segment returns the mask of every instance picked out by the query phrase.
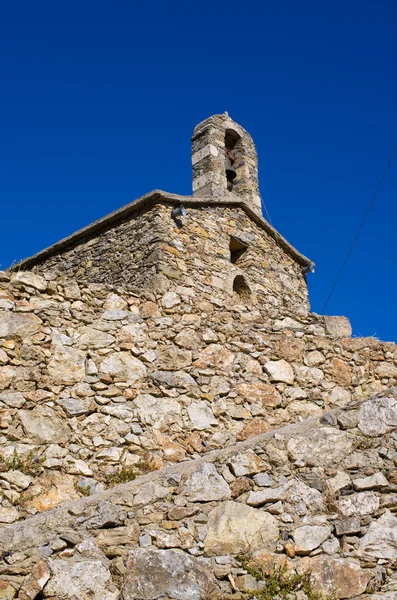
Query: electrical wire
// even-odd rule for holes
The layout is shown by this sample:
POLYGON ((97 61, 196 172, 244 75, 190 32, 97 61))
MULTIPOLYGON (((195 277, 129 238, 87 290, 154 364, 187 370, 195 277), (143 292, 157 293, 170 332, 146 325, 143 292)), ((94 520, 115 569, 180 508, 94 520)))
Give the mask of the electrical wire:
POLYGON ((397 145, 393 151, 385 169, 369 205, 365 214, 358 229, 344 261, 335 280, 326 300, 321 312, 323 313, 330 299, 340 277, 348 260, 356 242, 363 227, 373 205, 380 188, 384 180, 391 165, 395 155, 397 151, 397 145))
POLYGON ((267 219, 272 227, 273 225, 268 210, 264 201, 260 193, 259 193, 261 204, 262 209, 262 213, 264 212, 266 215, 267 219))

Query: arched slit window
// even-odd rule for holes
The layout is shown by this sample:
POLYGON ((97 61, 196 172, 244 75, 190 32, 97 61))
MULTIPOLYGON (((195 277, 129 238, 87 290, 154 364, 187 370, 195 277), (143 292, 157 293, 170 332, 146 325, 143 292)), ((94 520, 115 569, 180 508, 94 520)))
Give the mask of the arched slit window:
POLYGON ((237 293, 239 297, 243 300, 248 300, 249 296, 250 298, 251 291, 243 275, 237 275, 234 280, 233 283, 233 292, 237 293))
POLYGON ((235 167, 235 162, 239 152, 241 143, 241 138, 238 133, 228 128, 225 132, 225 169, 227 182, 227 186, 229 191, 233 189, 234 181, 237 177, 237 173, 235 167))

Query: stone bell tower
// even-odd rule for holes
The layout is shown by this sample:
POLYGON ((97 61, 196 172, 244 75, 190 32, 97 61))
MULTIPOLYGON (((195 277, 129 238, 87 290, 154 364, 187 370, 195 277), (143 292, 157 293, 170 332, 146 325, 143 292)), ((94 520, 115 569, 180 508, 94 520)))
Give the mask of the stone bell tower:
POLYGON ((194 130, 192 140, 193 190, 193 196, 215 196, 241 198, 258 214, 262 215, 258 179, 258 165, 257 154, 254 143, 248 132, 230 118, 227 112, 223 114, 212 116, 198 124, 194 130))

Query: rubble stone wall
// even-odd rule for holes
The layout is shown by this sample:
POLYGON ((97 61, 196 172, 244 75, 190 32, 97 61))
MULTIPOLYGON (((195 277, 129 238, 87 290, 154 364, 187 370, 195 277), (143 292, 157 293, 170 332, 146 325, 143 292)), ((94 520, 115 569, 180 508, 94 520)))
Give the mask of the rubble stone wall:
POLYGON ((100 233, 96 232, 85 239, 77 241, 75 245, 71 245, 67 250, 57 252, 44 260, 32 269, 39 273, 45 273, 48 278, 62 275, 78 281, 89 283, 104 283, 116 285, 126 283, 131 287, 135 286, 142 287, 155 275, 156 271, 154 257, 157 242, 162 240, 162 227, 161 216, 157 209, 145 209, 135 213, 133 219, 126 217, 119 222, 117 226, 105 227, 100 233))
POLYGON ((160 468, 170 463, 191 460, 251 436, 343 406, 394 385, 397 381, 396 345, 369 339, 350 339, 351 329, 346 319, 313 315, 293 319, 288 316, 271 321, 260 303, 252 308, 235 293, 231 300, 213 291, 203 296, 197 287, 173 284, 165 291, 143 291, 139 294, 117 287, 60 278, 53 280, 31 272, 0 274, 0 486, 1 492, 0 523, 7 524, 89 493, 94 493, 134 473, 160 468), (7 472, 16 470, 23 475, 9 479, 7 472))
POLYGON ((187 217, 178 223, 171 217, 172 205, 157 204, 143 214, 139 214, 100 234, 58 254, 53 255, 34 267, 34 271, 49 278, 63 275, 82 283, 104 283, 138 291, 143 288, 164 292, 183 285, 186 294, 231 306, 236 302, 233 296, 233 283, 238 274, 244 278, 248 286, 246 304, 251 311, 261 307, 262 314, 266 321, 277 318, 281 313, 306 316, 309 310, 308 293, 303 268, 240 208, 209 206, 198 208, 187 207, 187 217), (232 236, 239 238, 247 245, 247 249, 235 263, 231 262, 230 244, 232 236))
MULTIPOLYGON (((84 498, 1 529, 0 589, 3 598, 26 600, 35 598, 101 600, 156 600, 160 598, 191 600, 253 600, 266 584, 267 578, 298 578, 308 572, 310 587, 297 591, 300 598, 312 598, 320 592, 326 598, 366 597, 370 600, 394 600, 397 593, 396 559, 397 453, 397 394, 395 388, 384 395, 348 405, 318 417, 266 433, 194 460, 171 466, 88 498, 84 498)), ((8 473, 11 483, 16 473, 8 473)))

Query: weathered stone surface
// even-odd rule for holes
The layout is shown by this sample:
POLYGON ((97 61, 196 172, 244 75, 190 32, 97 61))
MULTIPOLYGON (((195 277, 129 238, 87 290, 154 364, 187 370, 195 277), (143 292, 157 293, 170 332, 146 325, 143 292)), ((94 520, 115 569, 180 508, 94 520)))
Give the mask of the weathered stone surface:
MULTIPOLYGON (((25 581, 21 589, 18 597, 24 600, 34 600, 37 596, 43 589, 50 577, 50 570, 48 566, 44 561, 40 561, 34 565, 31 572, 25 581)), ((0 598, 2 597, 0 591, 0 598)))
POLYGON ((17 338, 24 339, 30 337, 39 331, 42 324, 41 319, 35 315, 30 313, 17 313, 6 311, 0 311, 0 338, 10 339, 11 338, 17 338))
POLYGON ((353 534, 360 533, 361 527, 360 521, 360 517, 352 516, 336 521, 335 526, 336 532, 338 536, 353 534))
POLYGON ((20 410, 19 417, 26 434, 35 441, 43 443, 62 443, 67 441, 70 436, 70 431, 67 425, 55 412, 50 406, 38 406, 30 410, 20 410))
POLYGON ((289 454, 293 460, 303 461, 312 465, 316 465, 326 467, 337 465, 353 450, 355 439, 353 435, 330 427, 322 427, 314 430, 310 436, 293 436, 289 441, 287 446, 289 454))
POLYGON ((115 340, 114 336, 93 327, 88 326, 82 328, 79 332, 79 336, 77 342, 80 348, 85 349, 91 349, 106 348, 112 345, 115 340))
POLYGON ((90 409, 91 404, 91 400, 87 398, 81 398, 77 399, 73 398, 62 398, 58 400, 58 404, 62 407, 68 417, 80 416, 88 413, 90 409))
POLYGON ((132 316, 130 312, 126 310, 114 309, 108 309, 103 313, 102 318, 107 321, 121 321, 125 319, 129 319, 132 316))
POLYGON ((309 353, 307 353, 304 357, 304 364, 310 367, 314 367, 322 364, 325 362, 325 358, 323 354, 320 352, 316 350, 313 351, 309 353))
POLYGON ((303 559, 300 569, 311 572, 311 581, 314 592, 323 594, 327 596, 337 595, 341 599, 354 597, 364 592, 369 581, 372 576, 372 572, 368 569, 362 569, 358 564, 348 560, 318 556, 318 557, 303 559))
POLYGON ((125 381, 131 384, 135 383, 146 376, 147 370, 144 364, 138 359, 125 352, 120 352, 118 353, 114 353, 107 355, 101 363, 99 368, 100 372, 110 375, 118 381, 125 381))
POLYGON ((270 430, 270 427, 268 423, 262 419, 257 418, 250 421, 250 422, 243 426, 241 430, 237 433, 236 438, 237 441, 244 441, 250 437, 255 436, 270 430))
POLYGON ((388 482, 384 475, 380 472, 364 478, 358 478, 353 480, 353 486, 355 490, 360 491, 378 488, 383 486, 387 486, 388 482))
POLYGON ((197 350, 200 346, 200 341, 198 337, 197 332, 191 329, 184 329, 175 337, 174 342, 179 346, 186 349, 191 350, 197 350))
POLYGON ((337 492, 350 486, 351 482, 350 476, 342 471, 337 471, 336 475, 328 480, 327 484, 332 493, 337 493, 337 492))
POLYGON ((254 480, 256 485, 262 487, 270 487, 274 485, 274 481, 268 473, 259 473, 253 476, 253 480, 254 480))
POLYGON ((51 577, 46 587, 46 596, 57 596, 61 598, 90 598, 90 600, 116 600, 119 596, 119 592, 115 592, 111 593, 106 590, 108 584, 111 580, 111 575, 108 569, 104 566, 100 560, 82 560, 74 562, 58 559, 50 560, 51 577))
POLYGON ((208 528, 208 533, 204 541, 206 554, 211 555, 220 555, 246 553, 271 546, 278 538, 279 533, 276 519, 272 515, 237 502, 227 501, 219 505, 209 513, 208 528))
POLYGON ((397 401, 393 398, 386 398, 376 398, 365 401, 360 407, 359 414, 359 421, 358 428, 366 435, 372 437, 376 437, 391 431, 397 427, 397 401))
POLYGON ((229 487, 224 478, 219 475, 214 465, 206 462, 198 471, 190 476, 186 482, 183 489, 183 493, 191 502, 205 502, 225 500, 231 498, 231 492, 229 487))
POLYGON ((293 480, 291 483, 287 493, 287 501, 298 509, 301 514, 324 514, 326 509, 324 499, 322 495, 318 490, 308 486, 301 481, 297 480, 293 480))
POLYGON ((0 402, 2 402, 8 406, 12 408, 21 408, 26 402, 25 398, 22 393, 18 392, 6 391, 1 393, 0 394, 0 402))
POLYGON ((305 344, 304 340, 290 336, 283 336, 279 339, 278 339, 274 345, 274 353, 277 358, 284 359, 288 362, 301 362, 303 358, 304 348, 305 350, 305 344))
POLYGON ((177 400, 170 398, 157 398, 148 394, 142 394, 137 397, 134 403, 137 409, 138 414, 141 421, 146 424, 152 425, 158 428, 164 425, 169 425, 177 420, 181 412, 181 407, 177 400))
POLYGON ((175 600, 206 600, 216 588, 216 582, 209 570, 207 565, 203 560, 190 556, 184 552, 173 550, 156 550, 139 548, 130 551, 127 557, 126 566, 126 573, 123 591, 123 600, 152 600, 163 596, 175 600))
POLYGON ((331 367, 328 369, 331 376, 334 381, 340 385, 347 386, 351 385, 352 376, 351 375, 351 369, 349 365, 344 361, 337 357, 333 359, 331 367))
POLYGON ((249 449, 246 452, 238 453, 229 460, 229 464, 235 476, 239 476, 250 475, 263 471, 266 466, 262 459, 255 454, 255 452, 249 449))
POLYGON ((250 506, 258 507, 262 506, 267 503, 276 502, 284 499, 289 486, 288 485, 279 486, 275 488, 267 488, 263 490, 255 491, 251 491, 247 499, 247 504, 250 506))
POLYGON ((199 402, 190 404, 187 408, 188 415, 192 422, 193 429, 199 430, 211 428, 211 426, 215 426, 218 425, 218 421, 215 418, 213 413, 211 409, 203 400, 199 402))
POLYGON ((271 381, 277 382, 281 382, 286 383, 292 385, 294 381, 294 373, 292 368, 290 364, 283 359, 277 361, 270 361, 265 364, 264 367, 269 376, 271 381))
POLYGON ((359 492, 357 494, 340 498, 338 504, 341 515, 345 517, 351 517, 357 515, 366 515, 374 513, 379 507, 379 497, 373 492, 359 492))
POLYGON ((20 271, 18 272, 12 273, 11 279, 13 284, 18 288, 30 287, 35 289, 41 292, 45 292, 47 288, 47 282, 45 278, 30 271, 20 271))
POLYGON ((14 522, 20 518, 20 514, 18 510, 14 507, 0 507, 0 523, 3 524, 9 524, 14 522))
POLYGON ((162 306, 165 308, 172 308, 179 304, 181 301, 179 295, 174 292, 169 292, 165 293, 161 301, 162 306))
POLYGON ((5 365, 7 366, 0 367, 0 390, 3 390, 9 387, 9 386, 13 381, 15 379, 16 375, 15 369, 9 365, 5 365))
POLYGON ((163 370, 178 371, 192 364, 192 355, 191 351, 182 349, 172 345, 171 345, 166 347, 159 351, 157 355, 159 367, 163 370))
POLYGON ((380 559, 388 559, 394 562, 397 558, 397 519, 388 511, 377 520, 372 522, 367 532, 360 541, 360 551, 365 554, 380 559))
POLYGON ((16 591, 14 587, 8 582, 2 579, 0 579, 0 596, 1 600, 12 600, 14 599, 16 595, 16 591))
POLYGON ((199 369, 212 368, 227 369, 233 363, 235 356, 233 353, 223 346, 218 344, 211 344, 201 352, 197 360, 192 364, 199 369))
POLYGON ((331 406, 345 406, 349 404, 351 400, 351 395, 349 391, 339 386, 335 386, 332 391, 329 397, 330 402, 331 406))
POLYGON ((330 536, 332 530, 330 526, 326 525, 322 526, 315 525, 298 527, 298 528, 294 530, 293 535, 295 543, 295 550, 297 555, 306 555, 319 546, 330 536))
POLYGON ((170 493, 169 488, 165 487, 157 482, 148 482, 141 486, 132 503, 137 506, 142 505, 150 504, 158 500, 161 500, 167 497, 170 493))
POLYGON ((132 523, 124 527, 114 527, 101 530, 96 538, 96 541, 100 549, 105 550, 107 547, 125 545, 131 545, 139 541, 140 529, 138 523, 132 523))
POLYGON ((197 384, 194 378, 187 373, 180 371, 175 372, 159 371, 154 371, 151 376, 158 384, 168 388, 180 388, 190 390, 197 388, 197 384))
POLYGON ((20 490, 27 489, 32 482, 32 478, 28 475, 25 474, 20 471, 16 470, 11 470, 0 474, 0 478, 8 482, 15 487, 20 490))
POLYGON ((145 343, 147 337, 147 333, 148 329, 146 324, 142 323, 134 323, 127 325, 120 328, 117 333, 117 339, 121 342, 125 342, 139 345, 145 343))
POLYGON ((325 328, 326 332, 334 339, 347 338, 351 337, 352 333, 352 328, 350 322, 346 317, 342 316, 323 316, 324 320, 325 328))
POLYGON ((128 304, 125 299, 120 296, 117 294, 113 293, 109 293, 107 296, 103 306, 104 309, 121 310, 125 310, 128 306, 128 304))
POLYGON ((50 471, 41 476, 35 486, 31 486, 29 490, 30 494, 34 495, 33 499, 27 501, 27 506, 31 507, 40 512, 49 510, 65 502, 77 499, 79 495, 74 485, 74 479, 71 475, 50 471))
POLYGON ((387 362, 382 362, 376 367, 375 371, 377 375, 381 378, 396 378, 397 376, 397 368, 394 364, 387 362))
POLYGON ((83 351, 72 348, 68 346, 56 345, 54 351, 53 355, 48 365, 48 373, 56 384, 65 384, 63 385, 73 384, 81 381, 85 376, 85 363, 86 355, 83 351))
POLYGON ((303 329, 304 328, 303 324, 295 320, 290 317, 285 317, 285 318, 281 320, 277 320, 274 322, 273 329, 275 331, 280 331, 286 329, 290 331, 299 331, 303 329))
POLYGON ((281 396, 275 387, 260 381, 256 381, 248 384, 244 383, 237 386, 237 392, 246 400, 251 403, 256 402, 261 402, 264 406, 273 407, 277 407, 281 405, 282 400, 281 396))
POLYGON ((87 522, 87 529, 97 529, 117 527, 124 524, 127 515, 121 508, 107 501, 103 501, 98 506, 93 517, 87 522))

